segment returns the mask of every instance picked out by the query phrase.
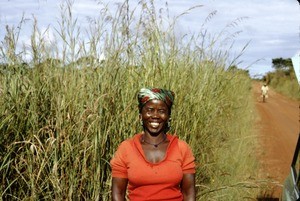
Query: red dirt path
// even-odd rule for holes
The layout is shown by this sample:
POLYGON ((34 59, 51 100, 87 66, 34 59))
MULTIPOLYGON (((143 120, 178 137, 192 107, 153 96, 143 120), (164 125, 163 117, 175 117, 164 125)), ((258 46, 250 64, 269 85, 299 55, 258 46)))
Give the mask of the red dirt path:
POLYGON ((273 198, 279 198, 281 193, 282 185, 290 170, 290 165, 292 160, 293 154, 300 129, 299 118, 300 120, 299 111, 299 102, 297 101, 291 100, 275 92, 270 87, 269 96, 265 103, 261 102, 260 93, 261 83, 253 83, 253 92, 256 103, 257 114, 260 114, 257 118, 257 128, 259 132, 258 139, 259 137, 259 156, 260 164, 259 179, 269 181, 269 185, 273 191, 273 198))

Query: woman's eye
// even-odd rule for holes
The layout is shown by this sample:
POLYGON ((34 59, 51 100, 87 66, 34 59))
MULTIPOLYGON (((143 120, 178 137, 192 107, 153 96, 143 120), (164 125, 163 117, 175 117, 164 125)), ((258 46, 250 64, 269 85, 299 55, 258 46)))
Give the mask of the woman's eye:
POLYGON ((153 109, 150 108, 145 111, 148 113, 154 112, 153 111, 153 109))

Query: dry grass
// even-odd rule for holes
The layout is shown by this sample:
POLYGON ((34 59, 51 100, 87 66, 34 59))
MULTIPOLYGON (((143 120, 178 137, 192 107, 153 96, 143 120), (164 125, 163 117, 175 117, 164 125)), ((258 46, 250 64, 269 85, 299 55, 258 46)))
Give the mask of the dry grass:
MULTIPOLYGON (((250 95, 250 78, 241 71, 227 71, 228 52, 219 50, 220 45, 237 34, 224 35, 225 31, 216 36, 207 36, 205 30, 197 36, 181 38, 174 32, 174 21, 167 26, 161 12, 158 16, 152 1, 144 2, 138 20, 133 19, 134 12, 128 9, 128 1, 124 1, 113 16, 109 15, 105 6, 98 19, 89 19, 94 25, 88 30, 83 31, 72 17, 72 3, 64 4, 55 42, 62 46, 48 45, 42 38, 35 20, 30 49, 24 49, 20 55, 16 47, 19 30, 8 28, 6 37, 1 46, 1 61, 3 61, 0 72, 1 97, 0 102, 0 155, 1 195, 4 200, 109 200, 110 188, 110 174, 109 161, 119 143, 139 131, 136 93, 140 87, 151 86, 169 88, 175 91, 176 99, 172 116, 172 130, 191 145, 198 162, 197 174, 198 200, 234 200, 246 197, 255 199, 258 186, 253 178, 256 166, 252 153, 254 138, 250 136, 252 125, 252 105, 250 95), (89 46, 81 36, 81 32, 89 32, 89 46), (31 56, 32 60, 24 65, 23 54, 31 56), (106 58, 103 62, 98 62, 97 58, 104 53, 106 58)), ((214 15, 209 15, 206 23, 214 15)))

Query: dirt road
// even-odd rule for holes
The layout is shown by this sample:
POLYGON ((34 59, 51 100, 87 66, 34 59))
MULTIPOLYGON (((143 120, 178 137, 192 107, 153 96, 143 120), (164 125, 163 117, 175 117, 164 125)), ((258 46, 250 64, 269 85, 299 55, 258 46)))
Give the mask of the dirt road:
POLYGON ((259 158, 261 162, 259 177, 263 180, 269 181, 269 185, 273 190, 272 197, 277 198, 280 196, 283 182, 290 170, 290 166, 300 129, 299 118, 299 102, 291 100, 275 92, 270 87, 269 96, 266 102, 264 104, 260 97, 260 93, 261 83, 254 83, 253 88, 253 92, 256 103, 257 114, 260 114, 257 118, 257 129, 259 132, 259 158))

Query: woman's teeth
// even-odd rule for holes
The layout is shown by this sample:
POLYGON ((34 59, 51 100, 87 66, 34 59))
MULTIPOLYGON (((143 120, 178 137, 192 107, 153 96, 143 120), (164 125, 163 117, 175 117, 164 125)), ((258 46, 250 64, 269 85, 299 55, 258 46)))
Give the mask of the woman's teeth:
POLYGON ((159 125, 159 123, 155 122, 151 122, 150 125, 155 128, 157 128, 159 125))

